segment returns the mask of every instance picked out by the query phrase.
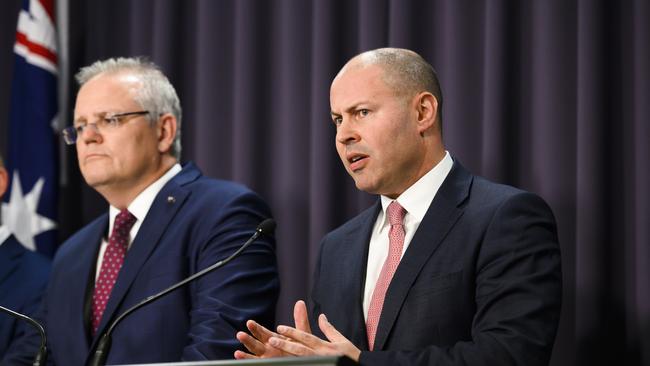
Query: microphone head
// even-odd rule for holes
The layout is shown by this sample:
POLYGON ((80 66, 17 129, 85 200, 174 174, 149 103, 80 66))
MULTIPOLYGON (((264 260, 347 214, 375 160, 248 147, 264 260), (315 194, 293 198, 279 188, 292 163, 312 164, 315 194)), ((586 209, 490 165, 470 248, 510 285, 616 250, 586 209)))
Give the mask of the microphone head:
POLYGON ((271 218, 267 218, 258 225, 256 230, 264 234, 269 236, 273 236, 274 235, 274 231, 276 227, 276 221, 271 218))

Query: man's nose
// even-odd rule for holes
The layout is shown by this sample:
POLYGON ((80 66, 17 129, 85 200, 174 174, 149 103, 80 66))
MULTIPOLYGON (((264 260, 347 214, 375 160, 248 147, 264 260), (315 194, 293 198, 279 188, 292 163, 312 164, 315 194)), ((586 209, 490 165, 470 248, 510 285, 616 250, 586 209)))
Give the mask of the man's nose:
POLYGON ((356 142, 360 140, 360 136, 357 128, 348 120, 343 120, 337 128, 336 135, 336 139, 339 143, 347 145, 347 144, 356 142))
POLYGON ((87 123, 82 130, 81 134, 76 137, 81 140, 85 143, 98 142, 102 142, 102 136, 99 128, 96 123, 87 123))

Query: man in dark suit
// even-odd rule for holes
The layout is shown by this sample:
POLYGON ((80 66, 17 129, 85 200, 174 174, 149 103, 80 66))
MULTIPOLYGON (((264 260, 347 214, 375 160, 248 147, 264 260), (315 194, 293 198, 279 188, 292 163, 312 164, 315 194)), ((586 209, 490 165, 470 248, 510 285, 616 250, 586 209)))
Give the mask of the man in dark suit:
MULTIPOLYGON (((254 192, 238 184, 205 178, 194 164, 179 165, 181 112, 179 100, 173 87, 155 65, 144 60, 119 58, 99 61, 76 74, 81 86, 76 99, 74 124, 63 132, 67 143, 76 144, 79 166, 86 182, 101 194, 110 204, 108 212, 90 223, 66 241, 56 255, 44 305, 43 318, 48 335, 50 358, 59 366, 84 365, 96 349, 98 340, 110 323, 131 306, 234 253, 254 232, 258 224, 271 215, 267 206, 254 192)), ((270 236, 262 236, 238 257, 223 267, 131 314, 114 329, 107 364, 122 364, 231 358, 238 344, 231 336, 251 317, 272 325, 279 286, 275 254, 275 242, 270 236)))
POLYGON ((276 334, 250 320, 247 325, 252 335, 240 332, 236 336, 251 353, 236 351, 236 358, 271 357, 285 355, 346 355, 364 365, 545 365, 549 362, 560 314, 561 296, 560 256, 554 217, 549 207, 538 196, 507 186, 496 184, 471 174, 445 150, 442 139, 442 94, 433 68, 416 53, 401 49, 378 49, 356 56, 346 64, 333 81, 330 96, 332 118, 336 127, 336 147, 344 166, 361 190, 381 196, 375 205, 324 237, 321 246, 311 298, 310 325, 305 304, 299 300, 294 309, 295 327, 279 326, 276 334))
MULTIPOLYGON (((49 259, 24 247, 10 232, 7 227, 0 225, 0 305, 11 310, 30 316, 34 315, 41 301, 42 294, 46 286, 51 265, 49 259)), ((30 325, 7 314, 0 312, 0 364, 3 364, 3 356, 12 347, 14 340, 20 338, 29 329, 30 325)), ((0 155, 0 200, 7 189, 9 180, 7 171, 4 167, 2 158, 0 155)), ((37 334, 34 334, 34 344, 40 340, 37 334)), ((36 354, 38 348, 32 348, 31 353, 36 354)))

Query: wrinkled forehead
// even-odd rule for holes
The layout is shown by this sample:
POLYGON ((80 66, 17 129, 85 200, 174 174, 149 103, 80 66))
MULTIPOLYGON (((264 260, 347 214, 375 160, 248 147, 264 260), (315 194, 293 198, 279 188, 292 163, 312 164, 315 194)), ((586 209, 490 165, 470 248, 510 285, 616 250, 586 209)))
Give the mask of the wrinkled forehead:
POLYGON ((330 103, 332 110, 345 109, 350 106, 365 100, 371 100, 386 96, 394 96, 394 92, 385 81, 383 69, 379 65, 347 64, 333 80, 330 90, 330 103))

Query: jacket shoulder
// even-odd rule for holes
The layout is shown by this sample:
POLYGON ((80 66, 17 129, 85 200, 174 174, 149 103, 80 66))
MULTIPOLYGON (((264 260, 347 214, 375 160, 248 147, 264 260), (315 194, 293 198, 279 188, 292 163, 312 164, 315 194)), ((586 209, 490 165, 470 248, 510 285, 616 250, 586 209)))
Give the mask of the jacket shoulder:
POLYGON ((77 231, 65 240, 58 249, 54 258, 54 266, 56 264, 65 258, 72 256, 78 256, 81 251, 95 246, 88 242, 89 239, 100 239, 101 235, 108 228, 108 214, 104 213, 77 231))
POLYGON ((533 205, 550 211, 550 208, 543 198, 534 193, 505 184, 496 183, 480 176, 475 176, 470 191, 469 201, 468 206, 486 209, 496 209, 505 205, 520 202, 527 202, 533 205))

